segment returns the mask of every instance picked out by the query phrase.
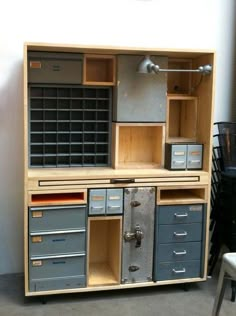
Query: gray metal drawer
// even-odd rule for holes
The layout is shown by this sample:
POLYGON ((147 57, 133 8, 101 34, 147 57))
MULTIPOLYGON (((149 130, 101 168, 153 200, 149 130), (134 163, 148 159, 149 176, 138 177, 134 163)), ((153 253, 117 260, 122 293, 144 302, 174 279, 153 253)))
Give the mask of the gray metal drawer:
POLYGON ((173 169, 185 169, 186 167, 186 160, 187 146, 185 145, 181 145, 177 144, 179 145, 172 145, 171 148, 170 156, 171 154, 170 160, 171 158, 171 164, 170 168, 173 169))
POLYGON ((186 224, 166 225, 160 225, 159 227, 158 238, 158 242, 161 243, 181 242, 200 241, 201 241, 202 237, 202 224, 200 223, 194 223, 190 224, 186 224))
POLYGON ((32 83, 53 83, 66 84, 64 83, 73 84, 81 84, 82 80, 82 54, 64 53, 50 53, 30 52, 28 60, 28 81, 32 83))
POLYGON ((154 275, 154 281, 168 280, 189 278, 200 277, 201 272, 201 268, 200 261, 198 260, 192 260, 194 261, 178 262, 162 262, 158 264, 155 268, 154 275))
POLYGON ((203 149, 203 145, 201 144, 188 144, 187 149, 187 169, 202 169, 202 163, 203 149))
POLYGON ((34 207, 29 207, 29 232, 43 231, 60 230, 74 229, 81 228, 86 228, 87 215, 86 206, 84 205, 75 205, 73 206, 68 206, 34 207))
POLYGON ((85 287, 86 285, 86 279, 85 275, 80 275, 82 276, 64 277, 51 278, 41 279, 40 280, 34 279, 30 280, 29 287, 31 292, 54 290, 65 289, 69 289, 85 287))
POLYGON ((174 205, 160 206, 157 208, 158 216, 158 223, 161 224, 168 224, 187 223, 202 222, 203 216, 203 206, 202 204, 196 205, 174 205))
POLYGON ((162 244, 157 245, 156 248, 157 257, 158 262, 182 261, 195 260, 200 260, 201 256, 201 242, 186 242, 182 243, 178 243, 162 244))
POLYGON ((29 242, 29 254, 31 258, 31 256, 44 255, 63 254, 83 252, 86 250, 86 232, 84 228, 79 230, 65 231, 61 231, 30 233, 29 242))
POLYGON ((123 212, 123 189, 107 189, 106 204, 106 213, 109 214, 122 214, 123 212))
POLYGON ((89 215, 98 215, 105 214, 106 206, 106 189, 93 189, 89 191, 89 215))
POLYGON ((45 279, 51 280, 55 278, 61 278, 72 277, 85 276, 86 262, 86 258, 85 253, 81 253, 77 254, 48 256, 31 256, 29 266, 29 271, 30 281, 39 281, 45 279))

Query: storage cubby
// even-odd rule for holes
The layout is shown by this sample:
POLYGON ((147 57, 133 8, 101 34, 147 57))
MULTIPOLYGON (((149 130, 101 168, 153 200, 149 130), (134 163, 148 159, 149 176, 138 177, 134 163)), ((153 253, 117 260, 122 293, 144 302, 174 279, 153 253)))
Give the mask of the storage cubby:
POLYGON ((104 85, 108 86, 111 85, 115 85, 115 58, 114 56, 106 55, 100 55, 86 54, 88 55, 84 55, 83 77, 83 84, 90 85, 104 85))
POLYGON ((101 87, 61 86, 31 85, 29 89, 29 163, 31 167, 47 167, 100 166, 108 166, 110 163, 110 140, 111 118, 111 92, 110 88, 101 87))
POLYGON ((29 205, 32 206, 36 205, 39 206, 47 205, 70 204, 87 204, 87 191, 88 190, 84 189, 77 192, 49 192, 45 193, 39 192, 41 193, 30 193, 29 196, 29 205))
POLYGON ((199 187, 199 188, 188 186, 190 187, 168 187, 163 188, 159 187, 157 190, 157 204, 160 205, 164 205, 183 204, 187 204, 206 203, 207 201, 207 191, 206 187, 199 187))
POLYGON ((88 281, 87 279, 88 286, 105 285, 111 285, 120 283, 121 267, 121 248, 122 226, 122 216, 107 216, 105 217, 89 217, 88 222, 88 243, 89 247, 88 254, 88 265, 87 269, 88 281))
POLYGON ((113 168, 154 168, 163 166, 163 157, 164 135, 164 124, 158 123, 152 123, 148 124, 140 123, 113 123, 113 150, 114 154, 113 159, 113 168))
POLYGON ((198 113, 198 98, 193 96, 175 95, 169 95, 167 98, 167 113, 166 134, 166 138, 167 142, 175 143, 180 142, 197 142, 197 127, 198 119, 197 115, 198 113))
MULTIPOLYGON (((173 72, 168 72, 167 85, 167 90, 168 94, 190 94, 191 92, 191 72, 181 72, 175 71, 173 72)), ((177 69, 181 70, 192 69, 192 61, 188 59, 169 59, 168 62, 168 68, 171 69, 177 69)))

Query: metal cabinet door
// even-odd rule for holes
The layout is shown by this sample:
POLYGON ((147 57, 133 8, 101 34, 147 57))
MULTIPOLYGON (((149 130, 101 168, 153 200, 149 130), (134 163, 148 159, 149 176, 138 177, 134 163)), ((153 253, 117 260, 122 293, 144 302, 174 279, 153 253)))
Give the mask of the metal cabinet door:
POLYGON ((122 272, 122 283, 130 283, 152 281, 153 258, 154 224, 155 196, 155 188, 149 187, 144 188, 128 188, 124 190, 124 218, 123 241, 122 272))
POLYGON ((202 164, 203 146, 200 144, 189 144, 187 150, 187 168, 190 169, 202 169, 202 164))

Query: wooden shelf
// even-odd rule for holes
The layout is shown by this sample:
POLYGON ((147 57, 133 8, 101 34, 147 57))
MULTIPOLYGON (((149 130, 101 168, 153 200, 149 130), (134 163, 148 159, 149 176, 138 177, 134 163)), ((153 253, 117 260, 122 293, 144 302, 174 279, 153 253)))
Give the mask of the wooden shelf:
POLYGON ((88 85, 101 85, 110 86, 115 85, 115 57, 110 55, 100 55, 86 54, 88 55, 84 55, 83 78, 83 84, 88 85))
POLYGON ((198 111, 198 98, 193 96, 181 95, 171 95, 167 97, 167 112, 166 135, 166 141, 169 142, 181 143, 186 142, 197 142, 197 127, 198 119, 197 115, 198 111))
POLYGON ((85 190, 80 190, 80 192, 67 193, 63 192, 57 193, 37 193, 29 194, 29 205, 32 206, 56 205, 61 204, 65 205, 72 204, 86 204, 87 202, 87 190, 83 189, 85 190))
POLYGON ((120 284, 121 264, 121 248, 122 226, 122 216, 103 216, 101 217, 89 217, 88 224, 88 261, 87 268, 88 286, 93 286, 113 284, 120 284))
POLYGON ((157 193, 157 204, 160 205, 168 205, 183 204, 187 204, 206 203, 207 201, 207 191, 206 187, 198 187, 200 188, 193 187, 189 186, 191 187, 184 187, 182 188, 178 187, 158 188, 157 193))
POLYGON ((163 155, 164 133, 164 124, 160 123, 113 123, 113 166, 115 169, 119 168, 123 169, 128 168, 159 168, 163 166, 163 155))

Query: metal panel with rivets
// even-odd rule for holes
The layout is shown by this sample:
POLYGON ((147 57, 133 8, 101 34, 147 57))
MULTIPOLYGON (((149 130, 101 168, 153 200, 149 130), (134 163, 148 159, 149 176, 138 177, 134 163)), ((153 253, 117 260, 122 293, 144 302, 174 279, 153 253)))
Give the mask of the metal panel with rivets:
POLYGON ((154 224, 155 196, 155 188, 152 187, 140 188, 126 188, 124 191, 124 216, 123 239, 122 271, 122 283, 131 283, 152 281, 153 257, 154 224))

